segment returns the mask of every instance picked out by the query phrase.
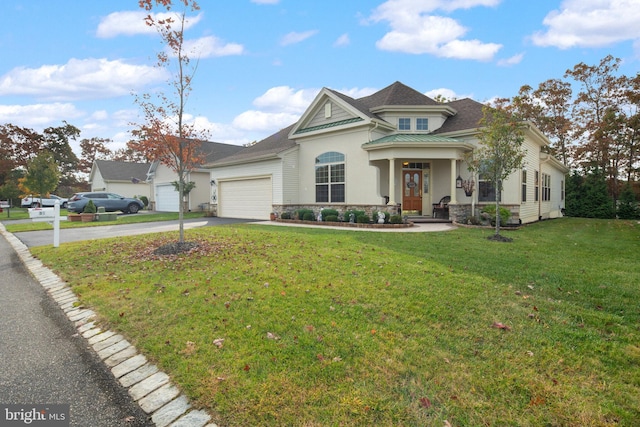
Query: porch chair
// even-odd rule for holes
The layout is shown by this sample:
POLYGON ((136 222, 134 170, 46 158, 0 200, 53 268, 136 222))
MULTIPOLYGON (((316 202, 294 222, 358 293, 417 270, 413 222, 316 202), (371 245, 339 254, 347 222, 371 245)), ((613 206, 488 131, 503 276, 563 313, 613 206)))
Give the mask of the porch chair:
POLYGON ((440 199, 439 203, 434 203, 433 205, 432 218, 436 218, 440 217, 445 219, 448 218, 449 209, 448 204, 452 198, 449 196, 445 196, 440 199))

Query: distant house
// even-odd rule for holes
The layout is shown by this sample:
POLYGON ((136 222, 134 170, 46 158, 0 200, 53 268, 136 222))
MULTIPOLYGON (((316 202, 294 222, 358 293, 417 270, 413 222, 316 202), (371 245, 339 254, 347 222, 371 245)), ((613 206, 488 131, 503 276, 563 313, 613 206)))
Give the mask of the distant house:
POLYGON ((95 160, 90 173, 89 180, 91 191, 104 191, 118 194, 125 197, 143 196, 150 197, 150 187, 147 181, 147 174, 151 164, 103 160, 95 160))
MULTIPOLYGON (((158 161, 151 164, 147 171, 152 205, 157 211, 174 212, 179 211, 179 195, 172 182, 178 182, 178 176, 173 170, 158 161)), ((195 188, 190 192, 186 201, 185 211, 208 209, 212 201, 210 170, 202 168, 197 168, 189 173, 186 180, 195 182, 195 188)), ((206 163, 227 157, 241 151, 244 147, 236 145, 205 141, 200 148, 204 153, 206 163)))
MULTIPOLYGON (((369 96, 355 99, 331 89, 323 88, 296 123, 237 153, 217 159, 207 164, 211 174, 211 199, 218 216, 268 219, 270 212, 290 212, 301 207, 313 209, 317 214, 323 208, 335 208, 342 213, 351 208, 368 211, 383 210, 428 218, 438 213, 451 220, 464 221, 480 207, 493 202, 495 193, 491 182, 469 172, 463 158, 478 146, 478 123, 482 116, 482 104, 470 99, 440 103, 399 82, 395 83, 369 96), (463 180, 474 180, 476 190, 469 196, 459 184, 463 180), (432 208, 444 198, 449 199, 446 210, 432 208)), ((550 141, 532 124, 527 125, 524 144, 527 154, 523 168, 515 172, 503 183, 502 204, 512 211, 513 221, 526 223, 541 219, 561 216, 564 205, 565 175, 569 169, 546 152, 550 141)))

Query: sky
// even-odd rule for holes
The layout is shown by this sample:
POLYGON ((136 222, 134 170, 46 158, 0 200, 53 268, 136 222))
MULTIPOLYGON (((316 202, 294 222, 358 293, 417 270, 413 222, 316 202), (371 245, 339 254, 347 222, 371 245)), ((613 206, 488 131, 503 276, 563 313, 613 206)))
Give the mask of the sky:
MULTIPOLYGON (((208 133, 208 140, 240 145, 260 140, 296 121, 324 86, 358 99, 399 81, 431 97, 440 94, 448 98, 471 98, 484 103, 496 97, 514 97, 522 85, 536 86, 551 78, 563 78, 565 71, 580 63, 595 65, 608 54, 621 59, 620 73, 634 77, 640 70, 640 0, 199 0, 200 11, 190 15, 185 35, 187 44, 198 64, 185 118, 208 133)), ((2 0, 0 7, 0 122, 40 130, 69 123, 81 129, 81 138, 110 138, 109 149, 123 148, 142 117, 133 94, 170 92, 171 71, 156 67, 156 54, 164 48, 157 34, 143 23, 146 13, 139 8, 137 0, 84 1, 76 0, 2 0)), ((78 140, 71 145, 79 155, 78 140)))

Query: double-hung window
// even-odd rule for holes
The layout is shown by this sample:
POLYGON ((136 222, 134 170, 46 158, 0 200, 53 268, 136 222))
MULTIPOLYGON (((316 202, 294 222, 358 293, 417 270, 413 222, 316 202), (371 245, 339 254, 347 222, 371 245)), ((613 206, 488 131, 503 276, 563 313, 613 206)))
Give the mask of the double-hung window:
POLYGON ((398 130, 402 131, 406 131, 411 130, 411 119, 409 118, 399 118, 398 121, 398 130))
POLYGON ((522 170, 522 201, 523 203, 527 201, 527 172, 526 170, 522 170))
POLYGON ((550 201, 551 199, 551 176, 548 174, 542 173, 542 201, 550 201))
POLYGON ((416 121, 416 130, 421 131, 428 131, 428 118, 417 118, 416 121))
POLYGON ((315 158, 316 203, 345 203, 345 158, 344 154, 336 152, 326 152, 315 158))

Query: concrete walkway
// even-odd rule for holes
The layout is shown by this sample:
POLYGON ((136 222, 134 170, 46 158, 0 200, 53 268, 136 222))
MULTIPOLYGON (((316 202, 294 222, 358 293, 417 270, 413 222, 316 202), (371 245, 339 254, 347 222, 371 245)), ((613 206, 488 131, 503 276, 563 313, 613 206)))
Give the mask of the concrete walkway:
MULTIPOLYGON (((0 343, 0 404, 70 404, 70 426, 116 427, 121 426, 196 427, 216 427, 210 422, 211 416, 204 411, 192 409, 187 399, 170 381, 169 377, 152 364, 121 336, 113 331, 103 330, 94 323, 95 313, 78 305, 78 298, 60 278, 31 255, 26 245, 6 230, 0 222, 0 270, 3 276, 0 287, 3 297, 0 301, 0 343)), ((0 426, 3 419, 0 413, 0 426)))

